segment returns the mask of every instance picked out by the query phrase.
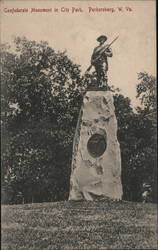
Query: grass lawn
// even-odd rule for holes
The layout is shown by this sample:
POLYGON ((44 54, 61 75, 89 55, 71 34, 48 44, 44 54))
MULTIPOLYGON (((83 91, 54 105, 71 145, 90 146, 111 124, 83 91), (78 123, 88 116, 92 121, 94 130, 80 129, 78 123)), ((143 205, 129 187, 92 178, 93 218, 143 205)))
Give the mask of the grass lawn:
POLYGON ((78 249, 82 250, 121 249, 158 249, 157 242, 157 236, 156 232, 157 228, 157 208, 155 204, 146 203, 146 204, 121 201, 115 201, 108 200, 104 201, 94 202, 82 201, 70 201, 50 203, 15 205, 2 206, 2 250, 19 250, 23 249, 28 250, 44 250, 58 249, 65 250, 78 249))

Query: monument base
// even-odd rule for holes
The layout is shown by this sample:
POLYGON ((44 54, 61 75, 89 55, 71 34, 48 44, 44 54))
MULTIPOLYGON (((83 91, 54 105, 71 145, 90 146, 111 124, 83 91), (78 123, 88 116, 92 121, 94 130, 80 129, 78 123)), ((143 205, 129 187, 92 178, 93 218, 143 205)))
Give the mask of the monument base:
POLYGON ((111 91, 89 91, 84 95, 83 103, 81 108, 74 138, 73 147, 72 166, 72 170, 70 182, 70 189, 69 200, 95 200, 104 199, 104 197, 109 197, 113 199, 122 199, 121 168, 121 164, 120 147, 117 138, 117 122, 114 111, 113 97, 111 91))

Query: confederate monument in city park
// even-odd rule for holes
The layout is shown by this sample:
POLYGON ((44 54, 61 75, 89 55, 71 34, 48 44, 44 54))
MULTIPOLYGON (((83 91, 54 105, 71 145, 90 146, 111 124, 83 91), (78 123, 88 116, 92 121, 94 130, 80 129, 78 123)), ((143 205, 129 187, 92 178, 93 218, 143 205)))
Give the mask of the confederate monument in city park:
POLYGON ((107 72, 108 70, 108 57, 113 57, 110 45, 104 45, 107 38, 105 35, 98 37, 99 46, 94 49, 91 59, 91 65, 87 70, 88 72, 93 65, 95 69, 97 78, 97 89, 87 91, 83 98, 83 103, 80 112, 77 125, 73 143, 72 167, 71 172, 69 200, 95 200, 107 197, 114 199, 122 199, 121 169, 121 162, 120 147, 117 138, 117 121, 115 116, 112 92, 110 90, 108 84, 107 72))

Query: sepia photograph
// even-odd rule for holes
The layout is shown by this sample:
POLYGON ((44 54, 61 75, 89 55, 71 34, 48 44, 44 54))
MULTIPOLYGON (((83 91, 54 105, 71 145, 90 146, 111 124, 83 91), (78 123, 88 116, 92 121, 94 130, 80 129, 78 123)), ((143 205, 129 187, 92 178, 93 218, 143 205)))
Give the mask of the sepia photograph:
POLYGON ((1 0, 0 5, 0 20, 1 32, 0 36, 1 74, 1 237, 1 250, 89 250, 158 249, 157 232, 157 143, 156 46, 156 0, 57 0, 27 0, 1 0))

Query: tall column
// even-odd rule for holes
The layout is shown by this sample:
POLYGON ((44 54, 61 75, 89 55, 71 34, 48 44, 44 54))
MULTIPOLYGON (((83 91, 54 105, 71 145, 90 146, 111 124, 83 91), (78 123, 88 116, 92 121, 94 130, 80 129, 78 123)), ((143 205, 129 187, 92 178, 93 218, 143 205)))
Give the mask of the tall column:
POLYGON ((111 91, 88 91, 83 98, 83 103, 81 108, 75 133, 73 145, 72 168, 70 183, 70 189, 69 200, 92 200, 107 197, 115 199, 122 199, 121 168, 121 162, 120 147, 117 138, 117 122, 114 110, 113 97, 111 91))

